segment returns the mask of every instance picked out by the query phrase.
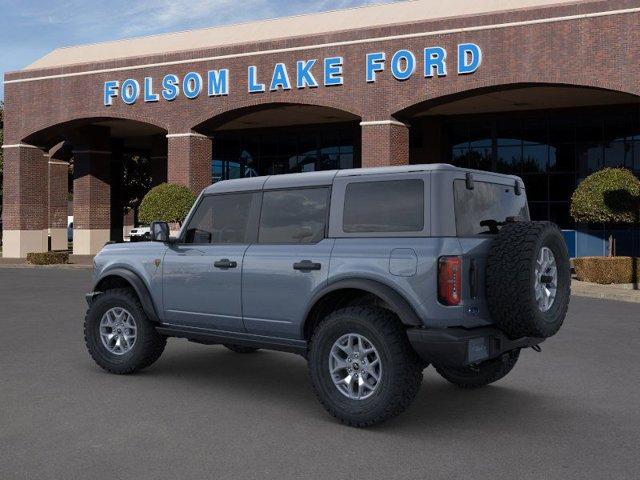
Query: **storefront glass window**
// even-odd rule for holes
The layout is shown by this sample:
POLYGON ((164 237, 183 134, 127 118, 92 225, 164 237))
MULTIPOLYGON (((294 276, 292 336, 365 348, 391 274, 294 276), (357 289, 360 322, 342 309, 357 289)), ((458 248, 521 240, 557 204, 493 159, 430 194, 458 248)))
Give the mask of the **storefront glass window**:
POLYGON ((552 220, 564 228, 575 228, 569 214, 569 203, 571 195, 581 179, 604 167, 627 167, 640 174, 640 107, 627 105, 608 108, 506 113, 477 116, 459 116, 442 120, 450 157, 446 160, 458 166, 518 175, 525 181, 532 219, 538 220, 552 220))
POLYGON ((280 174, 351 168, 357 167, 356 151, 359 147, 360 133, 358 124, 345 124, 316 127, 285 128, 265 130, 261 129, 227 132, 220 132, 214 136, 212 171, 213 182, 225 179, 280 174))

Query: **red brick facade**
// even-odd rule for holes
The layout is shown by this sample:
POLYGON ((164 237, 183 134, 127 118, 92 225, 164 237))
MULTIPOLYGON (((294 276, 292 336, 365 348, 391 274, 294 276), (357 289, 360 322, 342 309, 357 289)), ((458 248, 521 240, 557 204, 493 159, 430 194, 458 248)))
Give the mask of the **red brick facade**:
POLYGON ((189 133, 184 133, 177 136, 168 135, 168 159, 167 163, 168 175, 168 182, 188 186, 196 195, 207 186, 211 184, 211 162, 212 140, 209 138, 199 134, 189 133))
POLYGON ((48 203, 48 157, 39 149, 28 146, 18 146, 20 147, 6 149, 4 153, 3 190, 3 230, 43 230, 47 228, 48 220, 48 211, 46 207, 48 203))
POLYGON ((48 189, 49 213, 49 228, 67 228, 67 200, 69 163, 51 158, 48 165, 49 171, 49 185, 48 189))
MULTIPOLYGON (((297 104, 330 107, 356 116, 362 120, 362 166, 409 164, 409 128, 413 106, 444 102, 466 94, 519 85, 543 84, 585 86, 640 95, 640 67, 635 54, 640 43, 640 14, 637 0, 583 1, 581 3, 421 22, 290 39, 80 65, 10 73, 6 75, 5 145, 26 144, 48 149, 63 139, 74 138, 81 144, 83 133, 77 126, 107 119, 135 120, 155 126, 168 134, 167 181, 187 185, 196 193, 211 182, 211 142, 206 125, 238 109, 274 104, 297 104), (210 97, 205 92, 193 100, 181 95, 173 101, 146 103, 140 99, 133 105, 126 105, 121 98, 115 98, 111 107, 103 104, 103 89, 105 81, 134 78, 142 85, 145 77, 152 77, 157 86, 167 73, 183 76, 192 70, 205 76, 209 69, 230 69, 230 92, 227 96, 210 97), (297 60, 325 58, 343 56, 343 85, 314 88, 295 88, 288 91, 269 91, 268 85, 275 63, 282 62, 294 73, 297 60), (365 54, 385 51, 388 60, 399 49, 409 49, 417 56, 416 74, 404 81, 395 80, 387 67, 373 83, 365 80, 365 54), (448 76, 425 78, 422 69, 422 51, 430 46, 442 46, 448 53, 448 76), (470 76, 456 73, 457 44, 472 42, 482 47, 482 66, 470 76), (266 93, 247 93, 247 68, 256 65, 262 82, 268 84, 266 93)), ((46 162, 39 149, 16 147, 5 150, 4 229, 46 229, 46 162)), ((109 228, 109 161, 108 146, 96 147, 101 140, 93 138, 76 151, 74 214, 77 228, 109 228)), ((165 173, 157 167, 154 183, 165 173)), ((315 72, 321 84, 322 69, 315 72)))
POLYGON ((362 168, 396 165, 404 165, 409 163, 409 126, 395 121, 385 121, 383 122, 362 123, 362 168))

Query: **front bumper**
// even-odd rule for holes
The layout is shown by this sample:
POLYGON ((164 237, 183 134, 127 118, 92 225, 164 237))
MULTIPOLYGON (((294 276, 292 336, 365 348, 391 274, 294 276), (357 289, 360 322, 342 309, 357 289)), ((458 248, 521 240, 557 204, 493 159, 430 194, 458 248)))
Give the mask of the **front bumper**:
POLYGON ((543 338, 524 337, 516 340, 509 339, 502 331, 495 327, 481 327, 472 329, 456 328, 431 329, 419 328, 412 328, 407 331, 410 342, 414 349, 422 359, 438 366, 455 367, 461 367, 480 363, 500 356, 505 353, 514 349, 531 347, 544 342, 543 338))

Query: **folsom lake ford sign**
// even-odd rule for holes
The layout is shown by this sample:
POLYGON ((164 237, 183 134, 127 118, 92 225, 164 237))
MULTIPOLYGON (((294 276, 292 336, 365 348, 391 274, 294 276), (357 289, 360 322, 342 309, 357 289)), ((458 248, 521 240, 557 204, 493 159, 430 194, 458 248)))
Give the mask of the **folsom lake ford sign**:
MULTIPOLYGON (((105 106, 111 106, 118 97, 124 104, 132 105, 138 102, 150 103, 162 101, 172 101, 182 95, 189 99, 195 99, 202 95, 211 97, 228 96, 231 90, 229 69, 217 69, 201 73, 193 70, 180 79, 178 75, 170 73, 159 79, 145 77, 142 81, 132 78, 122 80, 109 80, 104 83, 103 96, 105 106)), ((261 71, 255 66, 248 66, 246 78, 247 82, 245 89, 252 94, 299 89, 340 86, 344 84, 344 70, 351 65, 345 65, 343 57, 335 56, 322 59, 298 60, 294 69, 289 70, 284 63, 276 63, 271 71, 261 71)), ((389 60, 385 52, 368 53, 364 59, 366 83, 374 83, 388 69, 393 77, 399 81, 407 80, 416 74, 419 62, 414 52, 404 49, 396 51, 389 60)), ((438 46, 424 48, 421 53, 422 75, 426 78, 448 76, 447 50, 438 46)), ((471 74, 477 71, 482 62, 482 52, 479 46, 473 43, 462 43, 457 46, 456 70, 458 75, 471 74)))

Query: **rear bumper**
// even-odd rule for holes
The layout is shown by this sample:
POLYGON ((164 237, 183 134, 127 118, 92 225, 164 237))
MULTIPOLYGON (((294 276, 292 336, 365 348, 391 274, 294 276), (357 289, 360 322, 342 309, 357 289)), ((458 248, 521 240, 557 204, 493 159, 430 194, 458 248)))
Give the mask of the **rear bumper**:
POLYGON ((411 345, 421 358, 435 365, 453 367, 459 367, 482 362, 499 356, 514 349, 530 347, 541 343, 545 340, 541 338, 524 337, 516 340, 508 339, 505 334, 496 327, 481 327, 472 329, 456 328, 432 329, 412 328, 407 331, 411 345))

